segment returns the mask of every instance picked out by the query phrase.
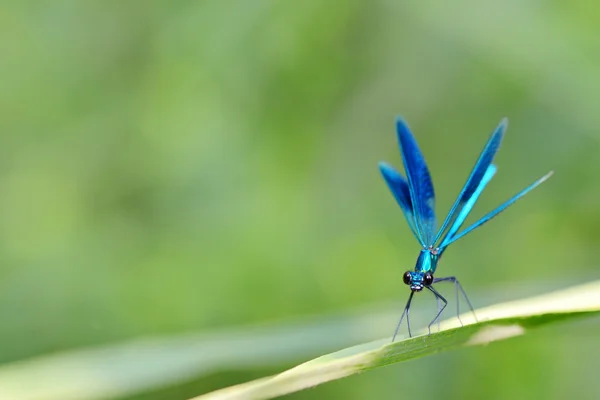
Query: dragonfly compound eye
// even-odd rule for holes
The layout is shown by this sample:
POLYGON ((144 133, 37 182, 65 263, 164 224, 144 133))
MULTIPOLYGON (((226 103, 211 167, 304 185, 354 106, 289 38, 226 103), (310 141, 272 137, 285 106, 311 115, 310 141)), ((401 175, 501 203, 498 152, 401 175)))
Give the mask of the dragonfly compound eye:
POLYGON ((428 272, 423 276, 423 282, 425 286, 429 286, 433 283, 433 279, 434 279, 432 274, 428 272))
POLYGON ((410 271, 406 271, 403 275, 403 281, 406 285, 410 285, 412 281, 412 276, 410 271))

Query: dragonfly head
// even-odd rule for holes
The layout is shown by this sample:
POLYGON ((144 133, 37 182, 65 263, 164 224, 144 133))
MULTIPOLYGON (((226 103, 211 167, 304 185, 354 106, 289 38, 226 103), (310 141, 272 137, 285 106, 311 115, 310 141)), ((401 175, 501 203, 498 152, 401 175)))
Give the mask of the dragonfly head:
POLYGON ((433 275, 429 272, 424 272, 406 271, 403 276, 403 282, 410 287, 413 292, 420 292, 425 287, 430 286, 433 282, 433 275))

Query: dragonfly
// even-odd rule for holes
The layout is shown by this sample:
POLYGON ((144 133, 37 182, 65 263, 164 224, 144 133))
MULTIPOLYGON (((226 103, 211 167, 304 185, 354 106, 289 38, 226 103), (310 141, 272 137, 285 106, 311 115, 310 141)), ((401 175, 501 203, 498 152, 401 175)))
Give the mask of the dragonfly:
POLYGON ((439 262, 447 247, 492 219, 549 178, 554 173, 551 171, 519 192, 511 198, 463 230, 461 228, 485 187, 492 179, 498 169, 492 162, 499 148, 509 121, 504 118, 490 136, 461 191, 439 229, 437 227, 434 186, 426 163, 416 141, 407 124, 401 117, 396 120, 397 137, 403 162, 406 178, 393 167, 385 162, 379 162, 379 168, 385 181, 400 207, 412 232, 422 247, 418 256, 414 270, 408 270, 403 275, 403 281, 410 289, 410 294, 393 336, 394 342, 405 316, 407 321, 409 337, 412 337, 409 314, 414 294, 426 289, 435 296, 438 306, 437 314, 427 327, 430 335, 433 323, 437 322, 449 302, 433 286, 438 283, 448 282, 454 285, 458 320, 463 325, 460 315, 459 291, 463 297, 477 321, 476 315, 463 287, 455 276, 434 277, 439 262))

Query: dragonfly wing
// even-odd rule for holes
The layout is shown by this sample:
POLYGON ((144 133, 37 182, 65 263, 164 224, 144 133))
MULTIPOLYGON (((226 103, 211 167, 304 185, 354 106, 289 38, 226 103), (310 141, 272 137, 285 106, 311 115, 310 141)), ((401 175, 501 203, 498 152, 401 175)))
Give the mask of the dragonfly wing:
POLYGON ((432 244, 437 227, 436 217, 434 209, 435 201, 435 197, 433 185, 430 174, 423 156, 413 136, 405 122, 399 118, 396 125, 398 138, 402 155, 405 170, 407 175, 417 234, 423 246, 428 246, 432 244))
MULTIPOLYGON (((434 240, 435 244, 441 238, 447 228, 454 226, 455 222, 461 214, 466 205, 470 203, 471 209, 476 201, 471 201, 475 193, 479 188, 486 175, 495 155, 499 148, 508 123, 507 119, 503 119, 488 140, 459 195, 448 214, 434 240)), ((448 241, 449 231, 441 241, 443 243, 448 241)), ((466 211, 468 215, 470 209, 466 211)), ((483 190, 484 184, 481 190, 483 190)))
POLYGON ((381 162, 379 164, 379 168, 384 178, 396 200, 400 206, 411 230, 417 239, 421 241, 416 231, 414 214, 413 209, 408 182, 406 180, 400 173, 387 163, 381 162))
POLYGON ((487 222, 528 193, 536 187, 548 179, 553 173, 553 170, 527 187, 507 201, 492 211, 451 239, 447 242, 446 246, 452 243, 461 238, 470 232, 487 222))
POLYGON ((497 169, 494 164, 490 164, 485 173, 478 186, 471 196, 464 204, 461 209, 440 245, 441 252, 445 249, 448 243, 452 241, 453 238, 460 229, 477 201, 483 190, 496 173, 497 169))

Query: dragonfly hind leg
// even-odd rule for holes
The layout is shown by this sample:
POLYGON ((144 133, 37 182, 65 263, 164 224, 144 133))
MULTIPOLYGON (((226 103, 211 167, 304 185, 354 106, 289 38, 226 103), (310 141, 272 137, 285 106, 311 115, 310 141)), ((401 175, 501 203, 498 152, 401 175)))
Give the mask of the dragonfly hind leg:
POLYGON ((461 325, 464 326, 462 321, 460 317, 460 307, 459 290, 461 294, 462 294, 472 313, 476 322, 478 322, 477 316, 471 303, 469 299, 461 285, 456 277, 452 276, 453 277, 435 278, 433 283, 450 282, 454 283, 456 301, 456 305, 457 309, 456 308, 457 317, 461 325))

